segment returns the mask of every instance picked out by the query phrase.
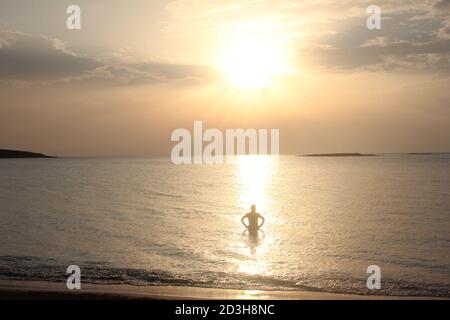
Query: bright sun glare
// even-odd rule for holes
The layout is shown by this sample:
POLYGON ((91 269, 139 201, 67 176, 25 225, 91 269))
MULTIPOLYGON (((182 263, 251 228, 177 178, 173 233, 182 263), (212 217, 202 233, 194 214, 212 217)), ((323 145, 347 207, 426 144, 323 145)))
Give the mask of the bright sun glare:
POLYGON ((221 60, 221 67, 223 71, 227 76, 232 85, 241 89, 256 89, 270 87, 274 77, 287 71, 287 61, 285 52, 279 38, 277 38, 272 24, 262 22, 250 23, 239 25, 232 34, 223 52, 223 56, 221 60))

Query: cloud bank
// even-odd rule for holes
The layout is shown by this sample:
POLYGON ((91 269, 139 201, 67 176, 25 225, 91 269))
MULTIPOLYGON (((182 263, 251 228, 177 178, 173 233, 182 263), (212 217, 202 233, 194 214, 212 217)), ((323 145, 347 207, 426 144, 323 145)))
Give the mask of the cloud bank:
POLYGON ((5 31, 0 31, 0 80, 4 83, 41 83, 70 82, 96 83, 126 85, 149 84, 166 82, 193 83, 211 80, 215 75, 215 71, 208 67, 202 66, 146 61, 130 62, 117 56, 113 59, 109 56, 90 57, 77 54, 68 50, 63 42, 59 40, 17 32, 5 31))

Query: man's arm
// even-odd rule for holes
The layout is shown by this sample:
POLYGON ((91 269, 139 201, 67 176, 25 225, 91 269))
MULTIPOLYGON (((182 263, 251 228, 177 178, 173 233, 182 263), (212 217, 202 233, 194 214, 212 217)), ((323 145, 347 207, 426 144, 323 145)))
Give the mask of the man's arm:
POLYGON ((261 215, 259 215, 259 218, 263 219, 262 220, 261 224, 257 227, 260 228, 263 226, 263 225, 265 221, 265 218, 261 215))
POLYGON ((247 228, 248 228, 248 224, 247 226, 244 221, 245 219, 246 217, 247 219, 247 214, 245 215, 241 218, 241 223, 247 228))

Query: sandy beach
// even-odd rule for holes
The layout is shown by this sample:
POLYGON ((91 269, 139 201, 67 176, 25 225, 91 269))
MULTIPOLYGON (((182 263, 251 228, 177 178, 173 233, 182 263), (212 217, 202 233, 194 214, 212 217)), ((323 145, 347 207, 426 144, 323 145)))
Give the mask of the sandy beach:
POLYGON ((58 300, 70 300, 74 299, 87 300, 109 300, 113 299, 126 300, 132 300, 136 299, 145 300, 186 300, 209 299, 215 300, 219 299, 230 300, 240 299, 259 300, 405 300, 440 299, 433 297, 419 297, 381 296, 373 295, 369 296, 361 295, 340 294, 320 292, 294 291, 272 291, 250 290, 241 290, 206 288, 175 286, 147 286, 83 284, 81 290, 67 290, 65 283, 34 281, 6 280, 0 280, 0 300, 39 300, 43 299, 58 300))

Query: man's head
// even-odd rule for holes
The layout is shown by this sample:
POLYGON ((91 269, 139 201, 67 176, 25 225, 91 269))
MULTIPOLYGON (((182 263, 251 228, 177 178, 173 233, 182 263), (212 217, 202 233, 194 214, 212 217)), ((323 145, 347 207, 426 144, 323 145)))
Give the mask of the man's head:
POLYGON ((253 203, 253 205, 251 205, 251 212, 255 212, 256 211, 256 207, 253 203))

